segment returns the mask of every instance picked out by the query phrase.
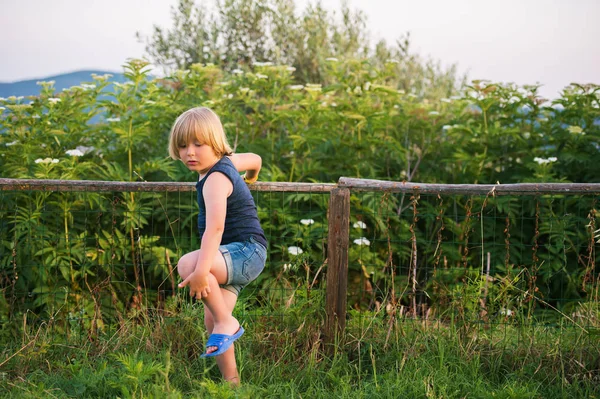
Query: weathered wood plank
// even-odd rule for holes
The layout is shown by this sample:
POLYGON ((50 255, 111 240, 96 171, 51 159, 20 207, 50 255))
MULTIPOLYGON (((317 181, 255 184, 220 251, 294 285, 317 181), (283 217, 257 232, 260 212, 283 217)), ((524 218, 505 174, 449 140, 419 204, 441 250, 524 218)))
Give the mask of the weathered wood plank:
POLYGON ((434 184, 385 181, 342 177, 338 181, 339 187, 346 187, 354 191, 376 191, 412 193, 416 192, 428 194, 441 194, 450 195, 454 194, 477 195, 532 195, 555 194, 600 194, 600 183, 529 183, 507 184, 434 184))
POLYGON ((326 319, 323 334, 325 343, 328 350, 333 350, 333 344, 344 338, 347 300, 349 231, 350 211, 350 190, 346 188, 335 188, 330 194, 328 222, 329 226, 328 241, 326 304, 326 319))
MULTIPOLYGON (((71 181, 61 180, 12 179, 0 178, 0 191, 70 191, 111 192, 178 192, 195 191, 195 182, 127 182, 109 181, 75 180, 71 181)), ((292 192, 315 193, 329 193, 337 184, 317 183, 257 182, 250 186, 251 190, 258 191, 292 192)))

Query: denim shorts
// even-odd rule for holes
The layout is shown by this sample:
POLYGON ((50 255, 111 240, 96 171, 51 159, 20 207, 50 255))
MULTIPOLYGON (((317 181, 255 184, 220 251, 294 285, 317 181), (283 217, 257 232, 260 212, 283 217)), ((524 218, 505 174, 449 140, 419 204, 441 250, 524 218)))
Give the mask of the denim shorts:
POLYGON ((225 260, 227 271, 227 283, 219 285, 223 288, 237 295, 240 293, 243 288, 258 277, 264 268, 266 260, 266 248, 252 237, 244 242, 236 242, 222 245, 218 248, 225 260))

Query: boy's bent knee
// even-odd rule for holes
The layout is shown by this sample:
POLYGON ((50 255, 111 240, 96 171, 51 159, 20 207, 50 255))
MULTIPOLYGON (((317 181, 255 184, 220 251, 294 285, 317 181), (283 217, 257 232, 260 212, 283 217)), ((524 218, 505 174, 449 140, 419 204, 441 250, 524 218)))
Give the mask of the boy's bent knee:
POLYGON ((177 269, 179 274, 181 278, 185 279, 194 271, 195 267, 195 263, 196 259, 194 259, 191 252, 182 256, 179 260, 177 265, 177 269))

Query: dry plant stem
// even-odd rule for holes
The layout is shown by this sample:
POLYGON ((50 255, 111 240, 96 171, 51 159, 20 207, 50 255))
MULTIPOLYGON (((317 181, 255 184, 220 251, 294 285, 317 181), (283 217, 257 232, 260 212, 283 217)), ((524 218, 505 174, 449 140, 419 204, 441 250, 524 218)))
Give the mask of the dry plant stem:
POLYGON ((0 368, 14 357, 24 350, 26 349, 37 341, 39 335, 42 329, 46 324, 47 323, 42 323, 38 329, 35 336, 27 343, 23 346, 16 352, 10 356, 1 363, 0 364, 0 368))

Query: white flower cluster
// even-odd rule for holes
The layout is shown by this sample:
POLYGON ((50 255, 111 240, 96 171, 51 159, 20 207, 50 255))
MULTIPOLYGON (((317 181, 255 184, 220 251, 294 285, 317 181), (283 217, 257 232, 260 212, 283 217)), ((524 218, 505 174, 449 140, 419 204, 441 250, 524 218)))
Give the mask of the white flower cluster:
POLYGON ((535 157, 533 161, 541 165, 556 162, 557 160, 557 158, 555 157, 543 158, 535 157))
POLYGON ((360 237, 360 238, 353 240, 354 244, 361 246, 363 245, 368 246, 370 245, 370 241, 366 238, 364 237, 360 237))
POLYGON ((585 133, 581 127, 579 126, 569 126, 567 129, 570 133, 575 134, 585 135, 585 133))
POLYGON ((304 252, 300 247, 296 246, 291 246, 287 248, 288 252, 288 253, 292 255, 297 256, 303 253, 304 252))
POLYGON ((268 61, 266 62, 255 62, 254 65, 256 67, 266 67, 275 65, 273 63, 273 62, 268 61))
POLYGON ((39 163, 46 164, 51 164, 49 163, 55 164, 59 162, 60 161, 58 159, 46 158, 43 159, 39 158, 34 161, 37 164, 41 164, 39 163))
POLYGON ((316 222, 312 219, 304 219, 300 220, 300 223, 304 225, 311 225, 315 223, 316 222))
POLYGON ((84 154, 83 152, 77 149, 72 149, 74 150, 67 150, 66 153, 67 155, 75 157, 83 156, 84 154))
POLYGON ((353 224, 353 228, 355 228, 366 229, 367 227, 365 223, 361 221, 358 221, 353 224))
POLYGON ((322 88, 321 84, 315 84, 307 83, 305 89, 306 91, 313 92, 321 92, 322 88))

